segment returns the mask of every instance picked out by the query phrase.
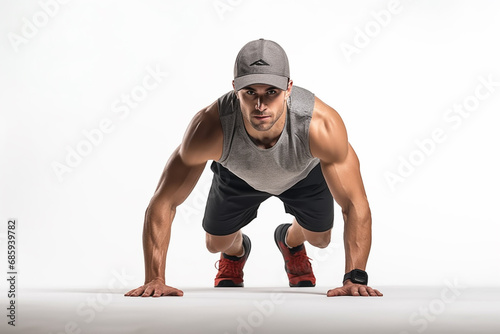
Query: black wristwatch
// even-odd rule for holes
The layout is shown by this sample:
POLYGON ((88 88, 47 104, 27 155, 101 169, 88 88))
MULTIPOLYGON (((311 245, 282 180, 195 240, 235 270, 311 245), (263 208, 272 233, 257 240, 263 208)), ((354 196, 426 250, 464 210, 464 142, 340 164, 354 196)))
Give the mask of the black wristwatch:
POLYGON ((344 277, 343 282, 344 282, 349 279, 352 283, 366 285, 368 284, 368 274, 364 271, 359 269, 355 269, 345 274, 344 277))

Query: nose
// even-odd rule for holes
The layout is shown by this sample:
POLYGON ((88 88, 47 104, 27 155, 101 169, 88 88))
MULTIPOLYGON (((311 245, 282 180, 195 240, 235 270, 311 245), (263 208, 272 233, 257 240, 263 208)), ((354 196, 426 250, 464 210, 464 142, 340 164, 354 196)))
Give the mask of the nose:
POLYGON ((257 100, 257 102, 255 106, 256 110, 262 111, 265 110, 264 104, 262 102, 260 97, 258 97, 257 100))

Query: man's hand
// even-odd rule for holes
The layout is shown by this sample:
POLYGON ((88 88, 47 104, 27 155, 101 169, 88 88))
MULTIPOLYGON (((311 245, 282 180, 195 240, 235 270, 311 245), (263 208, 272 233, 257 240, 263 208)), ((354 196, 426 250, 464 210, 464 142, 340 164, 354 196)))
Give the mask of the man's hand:
POLYGON ((384 296, 379 291, 368 286, 359 284, 352 283, 350 280, 346 280, 343 286, 328 291, 327 294, 328 297, 341 296, 384 296))
POLYGON ((164 281, 160 279, 155 279, 142 286, 132 290, 126 293, 125 296, 138 297, 136 296, 146 297, 153 296, 151 297, 170 296, 183 296, 183 291, 169 286, 165 285, 164 281))

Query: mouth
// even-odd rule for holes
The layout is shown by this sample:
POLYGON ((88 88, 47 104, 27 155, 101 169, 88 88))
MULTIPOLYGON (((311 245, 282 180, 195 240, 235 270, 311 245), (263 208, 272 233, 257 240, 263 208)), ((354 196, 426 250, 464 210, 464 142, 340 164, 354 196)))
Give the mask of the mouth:
POLYGON ((253 115, 253 117, 259 120, 261 120, 266 119, 271 117, 272 116, 264 115, 253 115))

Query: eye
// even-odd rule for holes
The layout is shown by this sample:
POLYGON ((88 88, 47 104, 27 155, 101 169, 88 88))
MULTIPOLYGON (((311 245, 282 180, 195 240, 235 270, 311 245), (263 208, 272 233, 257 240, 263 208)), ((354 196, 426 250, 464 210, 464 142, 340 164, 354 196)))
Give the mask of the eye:
POLYGON ((249 90, 245 92, 247 93, 246 94, 250 95, 254 95, 256 93, 253 91, 249 90))
POLYGON ((277 94, 276 90, 270 90, 268 91, 267 92, 268 95, 273 95, 277 94))

